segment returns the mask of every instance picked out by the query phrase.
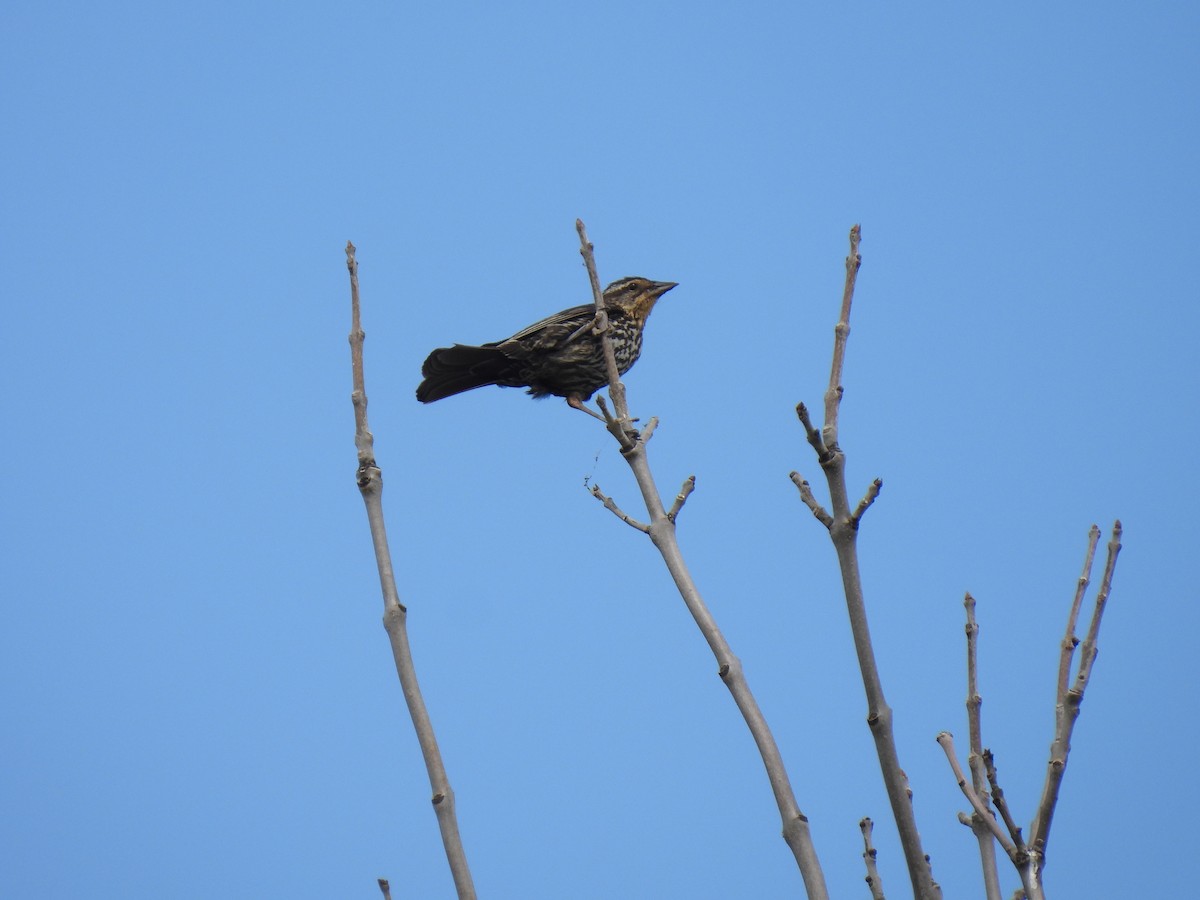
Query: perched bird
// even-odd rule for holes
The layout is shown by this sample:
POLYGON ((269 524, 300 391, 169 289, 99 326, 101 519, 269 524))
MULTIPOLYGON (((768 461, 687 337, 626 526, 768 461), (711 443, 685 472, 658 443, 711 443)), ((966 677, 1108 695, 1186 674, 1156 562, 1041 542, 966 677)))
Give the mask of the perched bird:
MULTIPOLYGON (((424 379, 415 392, 418 400, 427 403, 483 386, 526 387, 533 397, 560 396, 577 409, 608 381, 601 340, 589 326, 595 315, 593 303, 561 311, 528 327, 502 341, 475 346, 458 344, 434 350, 421 367, 424 379)), ((640 357, 643 331, 650 311, 661 296, 677 285, 673 282, 657 282, 639 277, 628 277, 610 284, 603 293, 610 328, 609 332, 619 372, 624 375, 640 357)))

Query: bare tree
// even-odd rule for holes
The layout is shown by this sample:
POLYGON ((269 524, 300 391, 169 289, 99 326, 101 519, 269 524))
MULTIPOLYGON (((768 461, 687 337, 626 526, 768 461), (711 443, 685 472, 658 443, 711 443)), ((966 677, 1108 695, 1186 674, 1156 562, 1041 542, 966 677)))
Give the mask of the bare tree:
MULTIPOLYGON (((691 577, 677 539, 677 521, 695 486, 695 476, 686 477, 668 509, 651 472, 647 449, 658 423, 654 417, 637 429, 619 373, 592 246, 581 220, 576 225, 594 299, 594 319, 569 337, 571 341, 590 331, 603 345, 611 407, 600 395, 598 417, 618 444, 640 490, 647 520, 628 514, 594 483, 589 491, 622 521, 647 536, 659 551, 683 601, 716 659, 719 672, 758 747, 782 821, 782 834, 794 856, 810 900, 825 900, 828 894, 807 818, 799 809, 781 753, 745 677, 741 662, 733 653, 691 577)), ((866 513, 879 496, 883 480, 875 479, 852 508, 846 480, 846 455, 840 442, 838 421, 851 310, 860 264, 861 229, 852 227, 840 314, 835 326, 832 364, 824 401, 824 423, 819 430, 802 402, 796 412, 826 479, 830 508, 819 503, 810 485, 797 471, 790 474, 806 506, 826 529, 837 553, 849 620, 867 702, 867 717, 915 899, 939 900, 941 895, 919 835, 910 786, 901 765, 893 731, 893 710, 887 704, 871 638, 857 552, 857 535, 866 513)), ((967 709, 970 734, 969 779, 960 768, 949 732, 937 736, 973 813, 958 815, 977 837, 987 899, 1001 900, 994 842, 998 842, 1021 876, 1022 893, 1031 900, 1043 900, 1042 876, 1050 827, 1070 748, 1070 739, 1096 655, 1099 626, 1110 590, 1122 529, 1117 522, 1108 546, 1108 558, 1073 681, 1070 672, 1079 640, 1074 633, 1100 533, 1093 525, 1088 550, 1063 638, 1056 692, 1056 725, 1041 799, 1025 842, 1000 789, 991 752, 983 747, 977 665, 978 628, 973 597, 967 594, 967 709)), ((401 684, 425 759, 442 838, 460 898, 475 896, 455 816, 454 799, 413 670, 405 623, 405 607, 399 603, 383 524, 381 471, 375 462, 366 414, 357 272, 353 245, 348 245, 353 320, 351 336, 359 486, 367 508, 384 597, 385 620, 401 684)), ((884 893, 872 841, 873 821, 864 817, 860 823, 871 900, 882 900, 884 893)), ((388 896, 388 883, 380 879, 380 889, 388 896)))

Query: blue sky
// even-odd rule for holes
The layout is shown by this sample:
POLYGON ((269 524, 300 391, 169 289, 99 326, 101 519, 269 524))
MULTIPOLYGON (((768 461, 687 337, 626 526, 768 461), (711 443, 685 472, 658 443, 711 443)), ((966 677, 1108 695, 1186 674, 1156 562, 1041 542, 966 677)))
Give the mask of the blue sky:
POLYGON ((831 548, 786 477, 793 468, 821 481, 792 407, 818 404, 826 381, 849 225, 861 221, 865 238, 841 416, 852 494, 885 479, 859 541, 876 648, 927 850, 948 897, 981 896, 974 841, 954 817, 965 806, 933 737, 948 728, 965 744, 962 592, 979 598, 985 735, 1019 819, 1031 818, 1049 746, 1058 644, 1090 524, 1124 520, 1126 542, 1051 839, 1047 883, 1052 897, 1181 896, 1190 887, 1178 851, 1199 839, 1187 755, 1200 736, 1185 706, 1197 683, 1187 647, 1200 622, 1194 578, 1197 288, 1190 271, 1198 222, 1196 8, 1185 4, 862 4, 601 4, 17 4, 0 13, 0 85, 6 128, 3 203, 3 576, 0 893, 7 897, 371 897, 383 875, 403 898, 451 896, 425 777, 390 662, 366 524, 354 479, 344 242, 359 246, 371 414, 400 586, 423 687, 442 744, 477 885, 484 897, 795 897, 801 887, 753 744, 651 545, 586 495, 585 477, 633 512, 636 489, 609 436, 565 405, 492 388, 422 407, 412 397, 424 355, 436 345, 493 340, 589 296, 572 223, 586 220, 604 281, 634 274, 681 283, 654 311, 642 360, 626 379, 634 415, 661 417, 650 458, 665 495, 693 472, 699 484, 680 521, 683 549, 776 734, 835 896, 865 896, 857 820, 873 816, 885 890, 903 897, 908 885, 877 771, 831 548))

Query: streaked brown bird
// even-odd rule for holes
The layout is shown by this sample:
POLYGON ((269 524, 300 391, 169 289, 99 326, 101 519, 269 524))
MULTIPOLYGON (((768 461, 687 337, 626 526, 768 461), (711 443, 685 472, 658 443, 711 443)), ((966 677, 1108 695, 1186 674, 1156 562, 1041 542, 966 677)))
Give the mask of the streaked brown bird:
MULTIPOLYGON (((476 346, 459 344, 434 350, 421 367, 424 379, 415 392, 418 400, 427 403, 483 386, 528 387, 528 393, 539 398, 552 395, 566 398, 569 405, 578 408, 608 381, 600 337, 589 326, 595 315, 593 303, 567 309, 527 327, 505 340, 476 346)), ((626 277, 607 286, 603 294, 610 327, 610 335, 619 372, 624 375, 640 357, 644 329, 648 316, 660 297, 677 285, 673 282, 658 282, 639 277, 626 277)))

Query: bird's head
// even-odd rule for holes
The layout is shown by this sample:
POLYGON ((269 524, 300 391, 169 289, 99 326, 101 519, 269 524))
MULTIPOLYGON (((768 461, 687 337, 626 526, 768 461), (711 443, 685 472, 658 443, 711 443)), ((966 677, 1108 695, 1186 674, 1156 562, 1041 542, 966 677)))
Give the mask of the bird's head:
POLYGON ((657 282, 641 277, 627 277, 614 282, 607 286, 604 291, 605 308, 619 311, 637 320, 644 321, 659 298, 678 284, 674 282, 657 282))

